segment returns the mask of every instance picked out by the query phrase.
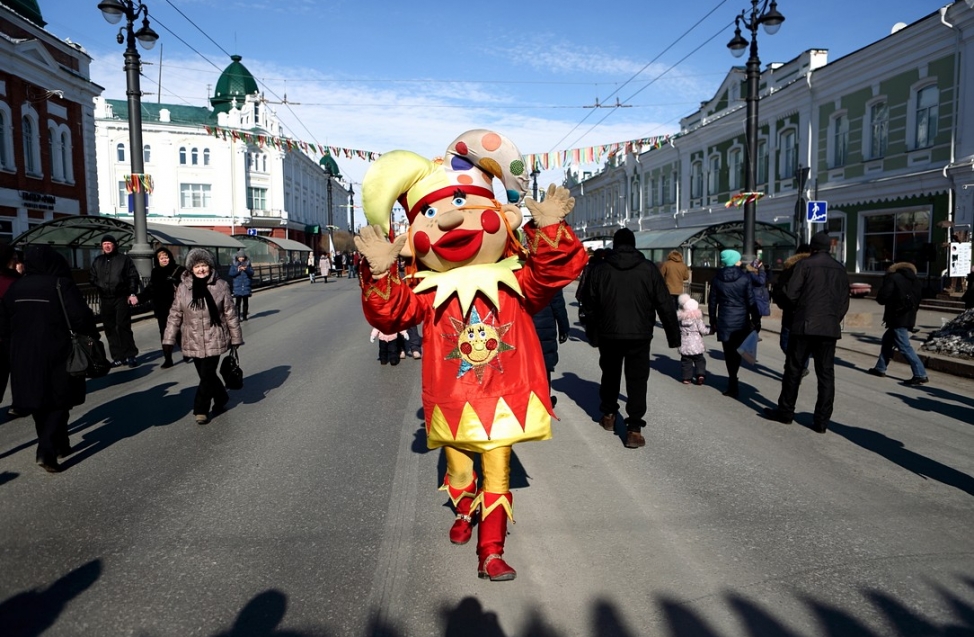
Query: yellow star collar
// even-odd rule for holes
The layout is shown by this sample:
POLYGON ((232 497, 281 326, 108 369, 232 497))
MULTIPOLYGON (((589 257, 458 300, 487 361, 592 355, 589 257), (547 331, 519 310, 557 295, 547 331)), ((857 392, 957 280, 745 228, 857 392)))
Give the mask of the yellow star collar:
POLYGON ((512 256, 499 262, 491 264, 468 265, 443 272, 425 271, 416 273, 413 278, 422 279, 414 291, 418 293, 437 288, 433 303, 434 308, 438 308, 455 292, 458 297, 463 315, 467 315, 471 303, 478 292, 482 293, 493 303, 494 307, 499 307, 499 284, 503 284, 523 298, 523 293, 514 275, 514 271, 522 268, 517 256, 512 256))

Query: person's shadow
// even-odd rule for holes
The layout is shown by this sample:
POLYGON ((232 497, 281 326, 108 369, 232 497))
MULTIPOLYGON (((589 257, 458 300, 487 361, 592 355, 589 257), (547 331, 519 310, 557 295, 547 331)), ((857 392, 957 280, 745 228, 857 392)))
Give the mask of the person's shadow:
POLYGON ((240 390, 230 390, 230 406, 238 403, 245 404, 255 404, 266 398, 271 391, 284 385, 290 374, 291 366, 281 365, 252 374, 247 373, 247 360, 241 360, 241 366, 244 371, 244 387, 240 390))
POLYGON ((584 379, 573 373, 564 373, 557 379, 552 379, 551 385, 553 390, 572 400, 594 420, 601 418, 599 392, 599 383, 584 379))
MULTIPOLYGON (((247 603, 239 613, 230 630, 216 634, 212 637, 312 637, 311 633, 280 629, 278 627, 285 617, 287 610, 287 595, 275 589, 271 589, 258 594, 247 603)), ((320 635, 325 634, 317 630, 314 635, 320 635)))
POLYGON ((102 572, 102 562, 96 559, 85 564, 65 575, 46 588, 36 588, 19 593, 0 603, 0 628, 5 637, 38 637, 52 627, 69 602, 91 587, 99 578, 102 572))

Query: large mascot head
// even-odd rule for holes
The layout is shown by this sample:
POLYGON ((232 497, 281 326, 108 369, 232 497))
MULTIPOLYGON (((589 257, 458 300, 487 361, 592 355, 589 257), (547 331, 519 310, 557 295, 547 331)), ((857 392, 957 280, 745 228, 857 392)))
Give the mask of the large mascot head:
POLYGON ((362 202, 368 223, 381 226, 387 233, 393 205, 398 201, 405 210, 409 225, 409 239, 401 254, 415 259, 431 270, 442 272, 466 265, 493 263, 503 258, 522 219, 520 209, 514 204, 520 201, 527 189, 528 181, 523 160, 517 148, 506 138, 495 132, 477 129, 465 132, 449 145, 444 160, 428 160, 412 152, 399 150, 383 154, 368 171, 363 181, 362 202), (502 205, 494 199, 493 182, 495 177, 504 185, 510 204, 502 205))

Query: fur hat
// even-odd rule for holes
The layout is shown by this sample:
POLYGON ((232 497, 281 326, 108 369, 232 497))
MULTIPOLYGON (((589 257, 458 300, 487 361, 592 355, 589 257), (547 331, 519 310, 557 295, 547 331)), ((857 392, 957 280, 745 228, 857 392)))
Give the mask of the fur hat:
POLYGON ((677 300, 678 308, 679 309, 683 308, 686 302, 692 298, 689 294, 684 293, 679 295, 677 300))
POLYGON ((699 310, 699 303, 695 300, 691 298, 685 301, 682 305, 682 309, 686 312, 693 312, 699 310))
POLYGON ((196 265, 200 263, 205 263, 210 266, 211 271, 216 269, 216 264, 214 256, 208 251, 202 248, 192 248, 186 256, 185 266, 189 271, 196 265))
POLYGON ((810 242, 811 252, 828 252, 831 248, 831 240, 828 233, 824 231, 821 231, 812 236, 810 242))
POLYGON ((633 231, 624 227, 616 231, 613 237, 613 248, 625 245, 635 247, 635 237, 633 231))
POLYGON ((741 261, 741 253, 735 250, 728 249, 720 252, 720 260, 724 267, 733 267, 741 261))

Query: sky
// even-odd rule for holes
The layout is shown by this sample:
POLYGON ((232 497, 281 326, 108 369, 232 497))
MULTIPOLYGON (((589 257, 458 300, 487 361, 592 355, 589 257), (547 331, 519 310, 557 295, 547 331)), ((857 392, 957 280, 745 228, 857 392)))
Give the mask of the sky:
MULTIPOLYGON (((399 2, 364 0, 147 0, 150 25, 161 36, 154 49, 143 52, 143 100, 203 107, 231 54, 239 54, 285 126, 284 135, 311 143, 377 152, 403 148, 430 158, 442 155, 450 142, 466 129, 489 128, 508 136, 524 154, 581 148, 678 132, 680 120, 713 97, 731 67, 746 60, 734 58, 725 46, 734 35, 734 18, 752 5, 749 0, 634 1, 481 3, 422 0, 399 2)), ((948 4, 948 0, 779 0, 778 9, 786 18, 777 35, 758 34, 761 64, 790 61, 807 49, 828 49, 831 62, 887 36, 896 22, 912 23, 948 4)), ((109 99, 125 99, 124 47, 114 41, 119 25, 109 25, 97 8, 98 0, 37 0, 50 33, 80 44, 92 57, 91 78, 109 99)), ((337 157, 339 167, 358 192, 369 162, 337 157)), ((538 179, 540 188, 563 181, 562 170, 545 170, 538 179)))

